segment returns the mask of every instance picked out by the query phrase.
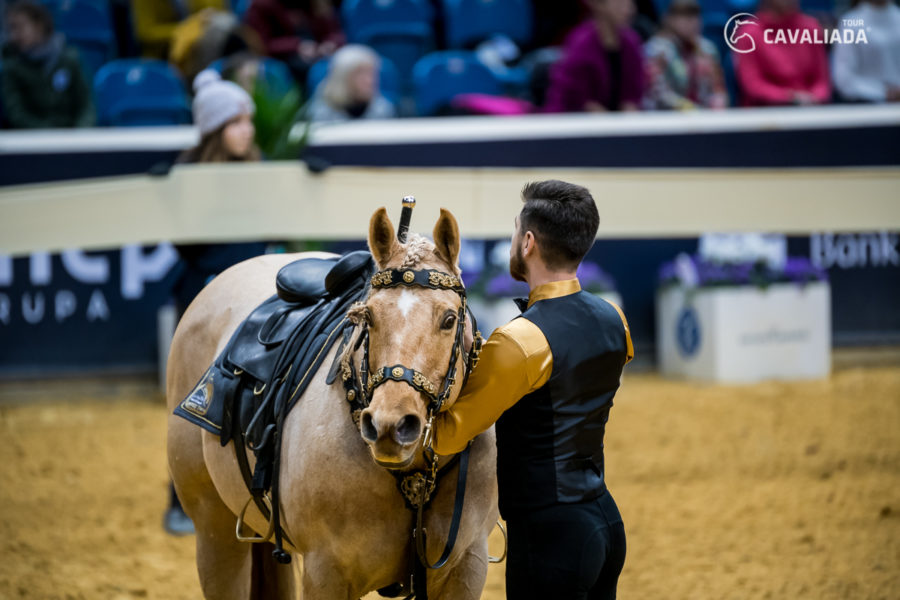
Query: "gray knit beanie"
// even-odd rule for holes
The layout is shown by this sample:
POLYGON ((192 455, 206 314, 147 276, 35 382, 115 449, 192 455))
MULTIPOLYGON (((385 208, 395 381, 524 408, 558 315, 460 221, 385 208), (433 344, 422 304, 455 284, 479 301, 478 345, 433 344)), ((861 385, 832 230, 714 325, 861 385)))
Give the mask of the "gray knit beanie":
POLYGON ((235 83, 228 81, 223 81, 219 73, 212 69, 205 69, 195 77, 193 85, 195 96, 193 102, 193 114, 195 123, 199 129, 202 137, 216 130, 232 119, 243 114, 248 114, 252 115, 255 111, 254 103, 248 93, 241 87, 235 83))

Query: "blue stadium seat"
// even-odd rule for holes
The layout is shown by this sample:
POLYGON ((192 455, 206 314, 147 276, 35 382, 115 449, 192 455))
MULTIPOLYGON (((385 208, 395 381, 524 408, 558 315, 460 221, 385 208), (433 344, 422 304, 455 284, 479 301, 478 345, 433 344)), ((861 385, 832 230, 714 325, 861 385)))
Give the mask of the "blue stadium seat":
POLYGON ((100 125, 121 126, 173 125, 191 123, 190 105, 183 84, 174 70, 167 62, 155 60, 125 59, 108 62, 97 72, 94 82, 94 89, 97 106, 98 121, 100 125))
POLYGON ((444 12, 446 44, 452 48, 460 48, 469 47, 494 35, 505 35, 521 46, 530 42, 533 34, 533 14, 532 3, 527 0, 442 0, 444 12))
POLYGON ((252 0, 230 0, 230 5, 233 13, 237 16, 239 20, 243 19, 244 15, 252 2, 252 0))
POLYGON ((435 114, 449 103, 456 95, 464 93, 479 93, 497 95, 502 94, 502 86, 488 67, 481 63, 473 52, 459 51, 445 51, 428 54, 416 63, 413 73, 417 108, 420 115, 425 116, 435 114))
POLYGON ((53 14, 57 30, 65 34, 68 43, 78 48, 86 77, 89 81, 101 66, 115 56, 116 40, 108 3, 97 0, 58 0, 47 4, 53 14))
MULTIPOLYGON (((381 65, 379 75, 379 88, 382 95, 396 105, 399 103, 401 96, 401 85, 400 76, 397 69, 389 59, 381 57, 381 65)), ((320 84, 327 76, 329 61, 328 59, 322 59, 312 65, 307 74, 307 84, 308 96, 314 94, 320 84)))
POLYGON ((431 5, 425 0, 345 0, 341 9, 345 32, 350 42, 363 44, 372 47, 378 54, 391 60, 405 82, 409 80, 415 62, 434 47, 434 33, 432 28, 433 12, 431 5))

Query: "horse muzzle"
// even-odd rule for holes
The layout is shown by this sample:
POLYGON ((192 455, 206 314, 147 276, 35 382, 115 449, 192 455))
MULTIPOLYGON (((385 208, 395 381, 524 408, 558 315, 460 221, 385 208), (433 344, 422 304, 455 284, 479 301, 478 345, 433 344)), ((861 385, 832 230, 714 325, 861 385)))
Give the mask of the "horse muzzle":
POLYGON ((398 469, 408 467, 415 457, 415 451, 421 437, 423 429, 422 419, 417 415, 412 413, 406 414, 398 418, 390 415, 378 414, 370 408, 363 410, 360 421, 360 434, 369 446, 376 463, 383 467, 391 469, 398 469))

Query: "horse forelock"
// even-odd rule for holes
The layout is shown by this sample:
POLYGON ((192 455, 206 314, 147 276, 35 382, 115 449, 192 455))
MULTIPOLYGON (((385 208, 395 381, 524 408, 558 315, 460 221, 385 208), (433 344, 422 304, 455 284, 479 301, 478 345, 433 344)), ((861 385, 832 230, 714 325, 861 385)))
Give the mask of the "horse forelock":
MULTIPOLYGON (((437 254, 435 244, 427 238, 417 233, 413 233, 409 235, 408 241, 405 245, 405 254, 402 262, 397 268, 404 269, 422 267, 422 263, 426 262, 429 257, 433 257, 446 265, 446 261, 437 254)), ((460 269, 455 265, 449 265, 453 274, 460 275, 460 269)))

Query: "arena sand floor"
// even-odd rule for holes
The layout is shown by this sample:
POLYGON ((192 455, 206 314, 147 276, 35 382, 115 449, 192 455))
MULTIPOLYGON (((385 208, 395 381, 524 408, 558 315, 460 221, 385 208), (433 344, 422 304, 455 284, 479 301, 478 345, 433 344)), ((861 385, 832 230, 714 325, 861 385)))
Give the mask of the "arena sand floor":
MULTIPOLYGON (((900 597, 900 367, 840 369, 827 381, 730 386, 699 385, 667 381, 652 375, 627 375, 612 414, 607 440, 608 481, 624 515, 628 534, 628 560, 619 584, 620 599, 795 599, 891 599, 900 597)), ((171 538, 161 531, 161 516, 166 502, 165 411, 161 397, 145 382, 95 381, 43 383, 5 383, 0 390, 0 598, 119 599, 199 599, 192 538, 171 538)), ((492 566, 483 599, 503 599, 503 565, 492 566)))

